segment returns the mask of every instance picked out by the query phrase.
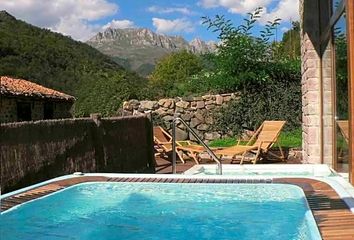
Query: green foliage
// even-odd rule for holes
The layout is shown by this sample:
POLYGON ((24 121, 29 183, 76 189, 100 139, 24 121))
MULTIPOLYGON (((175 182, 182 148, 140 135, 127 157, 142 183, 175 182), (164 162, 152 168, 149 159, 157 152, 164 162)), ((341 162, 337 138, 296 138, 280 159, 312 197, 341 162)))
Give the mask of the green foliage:
POLYGON ((153 88, 157 91, 157 95, 162 96, 175 96, 180 93, 179 89, 183 88, 183 86, 186 82, 189 77, 201 71, 202 69, 202 63, 199 57, 194 54, 184 50, 179 52, 173 53, 165 57, 158 63, 150 77, 150 81, 153 88))
POLYGON ((70 94, 76 97, 77 101, 74 106, 76 116, 84 116, 94 112, 100 112, 106 116, 114 113, 120 106, 123 100, 133 95, 138 95, 141 88, 136 86, 142 84, 141 78, 134 74, 126 72, 123 68, 110 59, 93 48, 83 43, 75 41, 58 33, 54 33, 48 30, 38 28, 16 19, 4 11, 0 11, 0 75, 7 75, 27 79, 45 86, 51 88, 70 94))
POLYGON ((219 87, 227 91, 234 91, 263 82, 265 82, 270 79, 268 66, 274 63, 273 59, 273 55, 268 41, 273 31, 279 23, 279 19, 277 19, 273 22, 269 22, 261 33, 260 37, 253 37, 250 32, 256 22, 259 18, 262 10, 261 8, 257 8, 254 13, 249 13, 249 19, 244 19, 244 23, 237 27, 234 27, 231 23, 222 16, 216 16, 214 20, 208 18, 204 18, 204 23, 215 32, 219 32, 219 37, 222 43, 218 48, 218 53, 215 58, 216 67, 214 73, 211 77, 217 83, 223 84, 219 87))
POLYGON ((334 40, 336 55, 335 63, 336 65, 336 111, 338 119, 349 119, 348 107, 349 106, 348 99, 348 70, 347 45, 347 41, 345 31, 341 28, 335 28, 334 33, 334 40))
POLYGON ((124 100, 131 99, 136 99, 143 95, 140 87, 146 84, 146 80, 142 79, 141 82, 135 81, 130 81, 131 73, 121 72, 106 74, 102 72, 93 76, 88 74, 82 76, 86 79, 78 87, 76 91, 78 96, 80 96, 75 103, 75 112, 77 116, 84 116, 90 113, 100 113, 104 116, 109 116, 114 114, 120 106, 116 104, 121 104, 124 100), (102 81, 97 81, 97 75, 99 75, 102 81), (101 84, 103 80, 105 84, 101 84))
POLYGON ((296 82, 275 80, 271 79, 266 82, 268 83, 253 89, 246 89, 239 99, 231 102, 225 107, 215 112, 216 123, 214 127, 218 130, 225 133, 232 131, 235 135, 239 135, 246 129, 254 130, 265 120, 287 120, 287 129, 292 129, 298 127, 301 121, 301 89, 296 82))
POLYGON ((292 28, 284 33, 283 36, 282 41, 278 43, 274 43, 273 45, 274 49, 274 53, 279 60, 279 58, 283 59, 287 59, 296 60, 300 59, 301 52, 300 27, 300 23, 297 21, 293 22, 292 23, 292 28))
POLYGON ((219 139, 211 141, 208 145, 211 147, 229 147, 233 146, 237 144, 237 139, 233 138, 226 138, 222 139, 219 139))
POLYGON ((204 23, 215 32, 219 32, 219 37, 222 43, 218 48, 218 53, 214 56, 215 67, 213 72, 203 72, 196 77, 189 80, 189 84, 193 92, 199 88, 203 91, 210 89, 217 92, 240 92, 240 98, 230 103, 227 107, 223 108, 215 113, 216 120, 215 129, 226 133, 230 131, 237 135, 241 134, 245 129, 255 129, 265 120, 287 120, 287 129, 292 129, 298 127, 301 121, 301 84, 300 63, 299 59, 293 59, 284 57, 280 58, 275 54, 273 45, 269 41, 276 27, 278 26, 280 19, 277 19, 273 22, 269 22, 261 32, 260 37, 251 36, 251 30, 260 16, 262 9, 258 7, 254 13, 250 13, 248 18, 244 20, 244 23, 237 27, 233 26, 230 21, 221 16, 216 16, 213 20, 209 18, 204 18, 204 23))
POLYGON ((282 132, 280 135, 279 140, 278 140, 281 146, 287 148, 301 148, 302 146, 302 129, 300 128, 298 128, 291 131, 282 132))

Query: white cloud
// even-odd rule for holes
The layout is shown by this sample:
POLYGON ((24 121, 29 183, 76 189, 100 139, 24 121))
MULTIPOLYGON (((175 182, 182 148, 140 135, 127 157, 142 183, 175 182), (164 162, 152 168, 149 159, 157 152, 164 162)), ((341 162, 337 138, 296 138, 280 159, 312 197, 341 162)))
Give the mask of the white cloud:
POLYGON ((279 1, 275 8, 270 10, 266 9, 262 15, 261 19, 260 19, 262 23, 266 23, 268 21, 272 21, 276 19, 277 18, 279 18, 286 22, 291 20, 294 21, 299 20, 299 0, 281 0, 283 1, 279 1))
POLYGON ((129 20, 112 20, 112 21, 103 26, 102 28, 105 29, 109 27, 112 28, 117 28, 121 29, 130 28, 134 28, 135 26, 134 22, 129 20))
POLYGON ((203 7, 206 8, 212 8, 217 7, 221 4, 219 4, 219 0, 200 0, 202 1, 198 2, 198 5, 203 7))
POLYGON ((0 0, 0 9, 4 9, 14 16, 27 22, 37 26, 51 29, 51 30, 72 36, 75 40, 86 40, 97 32, 101 27, 90 22, 98 20, 104 17, 112 15, 118 11, 118 5, 108 2, 108 0, 59 0, 55 1, 51 0, 0 0))
POLYGON ((155 6, 151 6, 146 10, 149 12, 161 14, 178 13, 186 15, 191 15, 195 13, 189 9, 185 7, 163 7, 155 6))
POLYGON ((282 27, 281 30, 283 32, 288 32, 286 31, 291 30, 287 27, 282 27))
POLYGON ((222 7, 229 9, 227 10, 232 13, 243 14, 250 12, 251 12, 258 7, 266 6, 274 0, 200 0, 199 5, 205 8, 209 8, 222 7))
POLYGON ((272 21, 276 19, 276 18, 280 18, 284 21, 289 21, 290 19, 295 20, 299 20, 299 0, 200 0, 199 5, 205 8, 209 8, 222 7, 226 8, 229 12, 237 14, 245 14, 252 11, 258 7, 262 7, 264 8, 260 22, 264 24, 268 21, 272 21), (275 7, 271 9, 269 7, 270 3, 275 3, 275 7))
POLYGON ((178 18, 173 20, 157 18, 153 18, 152 21, 153 21, 153 25, 156 29, 157 32, 162 33, 169 33, 188 32, 192 32, 194 31, 194 27, 192 23, 186 19, 184 18, 178 18))

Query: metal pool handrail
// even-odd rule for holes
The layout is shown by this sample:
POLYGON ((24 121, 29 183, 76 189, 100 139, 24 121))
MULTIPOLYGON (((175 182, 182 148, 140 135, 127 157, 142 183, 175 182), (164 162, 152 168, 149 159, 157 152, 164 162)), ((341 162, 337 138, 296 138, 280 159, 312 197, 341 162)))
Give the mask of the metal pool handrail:
POLYGON ((172 170, 173 174, 176 174, 176 122, 178 121, 182 123, 192 134, 197 140, 204 148, 207 152, 217 164, 217 174, 222 175, 222 164, 221 162, 211 149, 210 149, 196 133, 183 119, 179 117, 175 117, 173 121, 172 128, 172 139, 173 157, 172 170))

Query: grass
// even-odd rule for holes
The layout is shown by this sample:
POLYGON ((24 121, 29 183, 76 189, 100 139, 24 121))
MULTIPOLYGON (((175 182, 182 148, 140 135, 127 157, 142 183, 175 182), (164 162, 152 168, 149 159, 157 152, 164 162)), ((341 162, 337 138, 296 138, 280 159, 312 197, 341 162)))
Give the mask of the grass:
MULTIPOLYGON (((302 132, 301 128, 295 130, 286 132, 282 132, 278 140, 282 147, 287 148, 300 148, 302 145, 302 132)), ((233 138, 226 138, 224 139, 220 139, 210 142, 209 146, 214 147, 229 147, 237 144, 237 139, 233 138)))
POLYGON ((219 139, 211 141, 209 144, 210 147, 229 147, 237 144, 237 140, 234 138, 225 138, 223 139, 219 139))
POLYGON ((279 143, 280 143, 282 147, 289 148, 301 148, 302 146, 302 129, 300 128, 295 130, 286 132, 282 132, 279 139, 279 143))

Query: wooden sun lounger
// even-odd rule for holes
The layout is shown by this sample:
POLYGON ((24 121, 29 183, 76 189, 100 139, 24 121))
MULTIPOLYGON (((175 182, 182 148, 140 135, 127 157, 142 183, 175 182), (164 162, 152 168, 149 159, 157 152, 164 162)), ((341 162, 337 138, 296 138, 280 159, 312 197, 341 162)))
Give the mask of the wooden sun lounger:
POLYGON ((340 131, 344 138, 347 143, 349 143, 349 124, 348 120, 338 120, 337 122, 338 128, 339 126, 340 131))
MULTIPOLYGON (((172 138, 170 134, 161 127, 156 125, 153 129, 155 148, 157 154, 163 155, 167 155, 171 153, 172 153, 173 149, 172 148, 172 138)), ((181 146, 184 144, 190 145, 192 143, 188 141, 177 141, 176 144, 177 146, 181 146)), ((177 153, 178 158, 180 159, 182 163, 186 163, 185 162, 180 152, 176 151, 177 153)))
MULTIPOLYGON (((277 155, 269 151, 273 145, 277 142, 280 133, 286 122, 284 121, 264 121, 263 123, 248 142, 246 145, 238 145, 230 147, 212 151, 221 158, 224 156, 231 156, 234 161, 238 155, 242 155, 242 160, 241 158, 240 165, 244 162, 247 153, 253 153, 256 155, 252 161, 254 164, 262 157, 269 154, 284 161, 285 158, 283 152, 280 145, 278 145, 280 152, 280 156, 277 155)), ((192 157, 197 161, 200 159, 199 154, 206 151, 202 146, 194 145, 179 147, 177 147, 178 150, 182 150, 192 157)), ((239 140, 238 144, 241 142, 239 140)))

